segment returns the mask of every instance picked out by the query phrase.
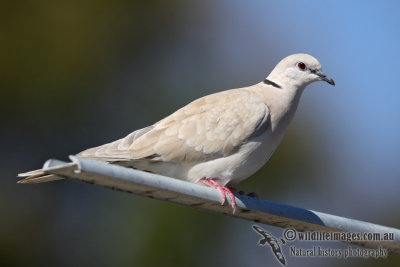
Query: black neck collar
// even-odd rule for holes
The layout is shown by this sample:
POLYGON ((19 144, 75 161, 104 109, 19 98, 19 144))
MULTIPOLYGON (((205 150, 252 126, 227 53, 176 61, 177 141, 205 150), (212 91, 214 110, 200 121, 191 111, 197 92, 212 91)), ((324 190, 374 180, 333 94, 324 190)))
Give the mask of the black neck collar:
POLYGON ((274 82, 266 78, 264 81, 264 83, 272 86, 278 88, 283 88, 281 86, 274 82))

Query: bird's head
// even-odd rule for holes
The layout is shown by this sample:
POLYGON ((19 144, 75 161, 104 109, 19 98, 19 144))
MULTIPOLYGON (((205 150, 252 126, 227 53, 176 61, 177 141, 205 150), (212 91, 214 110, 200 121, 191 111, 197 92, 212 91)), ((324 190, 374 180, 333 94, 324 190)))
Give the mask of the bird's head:
POLYGON ((281 60, 266 79, 266 83, 271 82, 282 88, 289 87, 304 88, 311 83, 317 81, 325 81, 332 85, 335 85, 334 81, 323 73, 321 65, 318 60, 310 55, 306 54, 293 54, 281 60))

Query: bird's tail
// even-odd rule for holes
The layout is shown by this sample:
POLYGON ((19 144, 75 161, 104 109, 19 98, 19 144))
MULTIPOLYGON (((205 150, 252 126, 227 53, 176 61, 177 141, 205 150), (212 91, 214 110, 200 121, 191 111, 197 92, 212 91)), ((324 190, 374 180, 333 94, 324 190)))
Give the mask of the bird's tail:
POLYGON ((38 169, 40 170, 29 171, 31 172, 22 173, 18 174, 18 177, 22 177, 24 178, 18 181, 16 182, 18 183, 24 183, 31 184, 38 183, 47 182, 64 179, 62 177, 45 173, 42 169, 38 169))

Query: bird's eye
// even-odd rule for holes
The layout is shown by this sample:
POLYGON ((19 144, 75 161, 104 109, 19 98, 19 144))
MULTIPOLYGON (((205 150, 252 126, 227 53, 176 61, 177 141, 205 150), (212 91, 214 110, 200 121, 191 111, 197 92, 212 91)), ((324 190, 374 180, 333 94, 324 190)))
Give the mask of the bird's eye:
POLYGON ((301 62, 299 62, 298 61, 297 66, 300 70, 306 70, 307 67, 305 63, 301 62))

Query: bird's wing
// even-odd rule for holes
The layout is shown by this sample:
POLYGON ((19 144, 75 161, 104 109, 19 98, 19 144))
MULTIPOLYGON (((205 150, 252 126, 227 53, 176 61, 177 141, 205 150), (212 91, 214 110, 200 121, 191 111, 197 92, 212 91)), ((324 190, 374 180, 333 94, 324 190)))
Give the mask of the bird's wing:
POLYGON ((270 119, 268 107, 255 95, 249 90, 244 88, 225 91, 203 97, 194 101, 153 125, 136 131, 117 141, 81 152, 79 156, 108 161, 145 160, 172 162, 177 162, 181 164, 190 164, 230 155, 249 139, 262 133, 268 128, 270 119))

